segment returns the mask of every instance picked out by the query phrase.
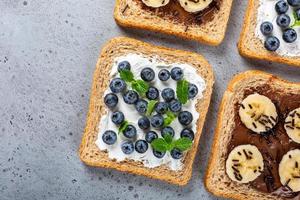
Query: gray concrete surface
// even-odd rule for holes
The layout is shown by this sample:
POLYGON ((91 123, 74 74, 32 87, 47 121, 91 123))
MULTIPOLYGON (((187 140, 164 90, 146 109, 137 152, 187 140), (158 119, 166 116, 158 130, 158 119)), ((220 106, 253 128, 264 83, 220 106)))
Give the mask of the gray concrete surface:
POLYGON ((283 65, 278 65, 262 62, 256 63, 245 60, 238 55, 236 46, 247 1, 241 0, 236 0, 233 6, 226 38, 220 47, 210 47, 191 41, 183 41, 175 37, 142 31, 122 29, 117 26, 112 17, 114 1, 106 0, 0 0, 0 200, 21 200, 47 199, 51 200, 78 199, 101 199, 105 200, 130 199, 218 199, 207 193, 203 185, 203 179, 211 144, 216 118, 219 103, 227 83, 234 74, 251 69, 258 69, 273 73, 292 81, 299 81, 300 69, 283 65), (215 70, 216 82, 212 102, 203 133, 199 150, 194 166, 193 177, 189 184, 185 187, 179 187, 138 176, 118 172, 111 170, 91 168, 82 164, 76 154, 84 127, 89 100, 89 94, 94 67, 101 47, 108 39, 121 35, 126 35, 153 43, 201 53, 209 60, 215 70))

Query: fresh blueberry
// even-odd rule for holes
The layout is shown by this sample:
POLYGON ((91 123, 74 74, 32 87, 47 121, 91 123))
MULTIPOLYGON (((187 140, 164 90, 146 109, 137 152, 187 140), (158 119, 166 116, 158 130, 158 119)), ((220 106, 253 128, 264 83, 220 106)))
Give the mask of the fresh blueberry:
POLYGON ((160 71, 158 75, 159 79, 162 81, 166 81, 170 78, 171 74, 167 69, 164 69, 160 70, 160 71))
POLYGON ((169 109, 173 112, 179 112, 181 110, 182 106, 182 104, 178 101, 180 100, 174 99, 169 103, 169 109))
POLYGON ((172 158, 177 159, 179 159, 183 157, 183 154, 179 149, 175 148, 173 149, 172 149, 170 153, 172 157, 172 158))
POLYGON ((296 7, 300 6, 300 0, 287 0, 288 4, 294 7, 296 7))
POLYGON ((108 130, 107 132, 106 130, 102 136, 102 139, 104 143, 108 145, 112 145, 116 142, 117 138, 117 134, 113 131, 112 130, 108 130))
POLYGON ((138 120, 138 125, 141 129, 145 130, 149 128, 150 126, 150 121, 147 117, 143 117, 138 120))
POLYGON ((188 128, 184 128, 181 132, 180 134, 181 138, 186 137, 190 139, 190 140, 194 140, 194 134, 193 130, 192 130, 188 128))
POLYGON ((188 93, 189 99, 191 99, 197 96, 198 92, 198 87, 194 84, 189 84, 188 91, 189 95, 188 93))
POLYGON ((172 137, 174 137, 175 133, 174 129, 172 127, 168 126, 166 127, 164 127, 161 132, 161 136, 164 137, 168 134, 172 137))
POLYGON ((148 102, 142 99, 138 100, 138 101, 135 105, 136 110, 140 113, 142 114, 146 113, 148 104, 148 102))
POLYGON ((171 76, 173 80, 177 81, 182 79, 184 74, 182 69, 178 67, 173 67, 175 68, 172 68, 171 72, 171 76))
POLYGON ((271 36, 267 37, 265 42, 264 43, 265 48, 270 51, 275 51, 279 48, 280 44, 280 42, 278 38, 274 36, 271 36))
POLYGON ((183 111, 179 113, 178 118, 179 122, 183 125, 187 126, 188 125, 193 121, 193 117, 191 113, 187 111, 183 111))
POLYGON ((278 15, 278 16, 276 20, 277 25, 281 27, 282 28, 287 28, 290 24, 291 20, 289 16, 286 14, 282 14, 278 15))
POLYGON ((153 155, 158 158, 163 158, 164 157, 166 153, 165 152, 161 152, 154 150, 153 151, 153 155))
POLYGON ((148 67, 144 68, 141 72, 141 78, 145 81, 149 82, 153 80, 154 80, 155 76, 155 74, 154 70, 148 67))
POLYGON ((263 35, 269 35, 271 34, 273 30, 273 26, 271 22, 265 21, 267 22, 263 22, 260 27, 260 29, 263 35))
POLYGON ((139 99, 138 93, 132 90, 128 90, 123 96, 123 99, 125 103, 130 104, 135 104, 139 99))
POLYGON ((158 137, 157 133, 153 131, 148 131, 150 132, 147 132, 145 136, 145 140, 149 143, 151 143, 153 140, 158 138, 158 137))
POLYGON ((159 114, 165 114, 167 112, 168 108, 168 103, 164 102, 160 102, 156 104, 155 111, 159 114))
POLYGON ((122 79, 118 78, 114 78, 110 83, 109 88, 110 86, 111 91, 114 93, 119 93, 125 90, 126 86, 126 84, 122 79))
POLYGON ((119 111, 115 112, 114 112, 111 117, 112 122, 117 125, 120 125, 124 122, 125 118, 123 113, 119 111))
POLYGON ((161 94, 163 99, 168 102, 169 102, 173 99, 175 98, 175 93, 173 89, 169 88, 164 88, 166 89, 163 89, 161 94))
POLYGON ((144 140, 137 140, 135 143, 135 149, 138 153, 142 153, 141 154, 146 152, 148 149, 148 143, 144 140))
POLYGON ((132 141, 126 141, 122 143, 121 148, 121 149, 123 153, 128 155, 134 152, 134 145, 132 141))
POLYGON ((132 125, 128 125, 124 131, 123 130, 123 135, 127 138, 133 138, 137 135, 137 131, 135 127, 132 125))
POLYGON ((283 37, 282 37, 285 42, 290 43, 294 42, 297 38, 297 32, 293 29, 290 28, 286 29, 283 33, 283 37))
POLYGON ((113 94, 114 93, 110 93, 108 94, 104 97, 104 101, 105 105, 109 108, 111 108, 111 109, 116 107, 118 103, 118 99, 117 95, 113 94))
POLYGON ((278 1, 275 5, 275 9, 278 14, 282 14, 286 13, 289 7, 289 6, 285 0, 282 0, 278 1))
POLYGON ((295 13, 298 20, 300 20, 300 8, 296 10, 295 13))
POLYGON ((146 93, 146 97, 151 100, 154 100, 158 99, 159 95, 159 92, 157 88, 150 86, 147 92, 146 93))
POLYGON ((129 62, 127 61, 123 61, 119 63, 118 66, 118 72, 121 72, 123 70, 130 70, 131 68, 131 66, 129 62))
POLYGON ((151 119, 151 124, 154 128, 158 128, 162 127, 164 123, 164 119, 162 115, 158 114, 154 115, 151 119))

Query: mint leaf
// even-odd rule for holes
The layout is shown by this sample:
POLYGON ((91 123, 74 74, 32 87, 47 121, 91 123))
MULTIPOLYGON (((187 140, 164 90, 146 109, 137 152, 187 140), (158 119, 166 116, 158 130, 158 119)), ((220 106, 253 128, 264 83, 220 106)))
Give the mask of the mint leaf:
POLYGON ((120 126, 118 130, 118 133, 120 133, 124 131, 127 127, 129 125, 128 121, 124 121, 120 126))
POLYGON ((188 100, 188 90, 189 82, 183 79, 184 80, 179 80, 177 83, 176 94, 179 101, 183 104, 185 104, 188 100))
POLYGON ((144 82, 146 81, 140 80, 136 80, 132 81, 131 87, 142 96, 144 96, 147 91, 148 91, 149 87, 148 83, 144 82))
POLYGON ((177 148, 182 151, 185 151, 191 148, 192 146, 192 142, 193 144, 192 140, 191 140, 188 138, 184 137, 179 139, 175 141, 174 142, 174 147, 177 148))
POLYGON ((173 139, 171 135, 171 134, 168 133, 164 135, 164 140, 165 140, 167 144, 171 144, 173 139))
POLYGON ((293 28, 299 26, 300 26, 300 21, 297 16, 296 12, 293 12, 293 16, 292 14, 294 21, 293 25, 290 26, 293 28))
POLYGON ((166 152, 168 150, 167 148, 168 144, 166 142, 163 138, 158 138, 154 140, 151 142, 151 144, 152 148, 156 151, 162 152, 166 152))
POLYGON ((121 80, 122 79, 126 82, 130 82, 134 81, 134 77, 133 73, 129 70, 121 70, 120 73, 121 80))
POLYGON ((149 116, 151 115, 158 101, 156 100, 152 100, 148 102, 147 110, 146 115, 149 116))
POLYGON ((174 118, 175 120, 177 116, 173 113, 169 111, 166 112, 167 116, 168 117, 164 118, 164 127, 169 126, 174 120, 174 118))

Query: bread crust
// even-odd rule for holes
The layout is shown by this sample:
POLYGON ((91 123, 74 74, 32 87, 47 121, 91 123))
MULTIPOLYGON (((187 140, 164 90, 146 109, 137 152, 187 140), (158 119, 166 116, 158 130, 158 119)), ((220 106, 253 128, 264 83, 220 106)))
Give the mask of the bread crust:
POLYGON ((271 52, 265 49, 264 46, 263 42, 262 42, 256 37, 255 36, 255 31, 257 22, 257 10, 259 2, 259 0, 249 0, 248 5, 244 19, 244 22, 240 37, 238 44, 238 48, 240 55, 252 59, 260 60, 269 61, 286 64, 291 65, 298 67, 300 67, 300 55, 296 57, 288 57, 282 56, 278 54, 275 52, 271 52))
POLYGON ((136 16, 133 18, 124 15, 122 11, 124 10, 124 5, 127 2, 133 0, 116 0, 116 5, 114 11, 114 17, 118 25, 125 27, 143 29, 151 31, 160 32, 165 34, 174 35, 182 38, 191 40, 195 40, 208 45, 215 46, 219 45, 224 39, 230 14, 232 4, 233 0, 222 0, 220 8, 216 14, 217 16, 209 23, 204 24, 203 26, 201 25, 190 27, 186 31, 186 25, 176 23, 170 20, 166 21, 158 18, 157 23, 152 23, 150 19, 138 19, 142 16, 136 16), (213 23, 218 24, 212 32, 211 28, 213 23), (222 20, 219 19, 222 18, 222 20))
POLYGON ((170 49, 163 47, 154 46, 137 40, 123 37, 118 37, 109 41, 103 48, 97 63, 93 79, 90 101, 89 110, 87 117, 87 121, 79 151, 79 156, 82 161, 88 165, 97 167, 110 168, 122 171, 146 176, 152 178, 162 180, 173 184, 182 185, 187 184, 192 174, 192 166, 199 142, 205 118, 210 102, 214 80, 213 72, 209 64, 202 56, 197 54, 179 50, 170 49), (95 143, 98 135, 98 124, 101 117, 106 111, 105 105, 103 102, 103 94, 109 83, 109 73, 113 63, 113 58, 130 53, 140 53, 150 57, 153 56, 157 56, 165 62, 169 63, 176 62, 188 63, 197 68, 197 71, 205 80, 207 86, 203 94, 204 97, 197 102, 197 110, 200 111, 200 115, 197 125, 197 132, 192 149, 187 154, 183 162, 184 166, 182 170, 176 171, 169 170, 168 166, 161 166, 151 169, 143 166, 142 162, 137 162, 130 160, 126 160, 121 162, 117 162, 108 158, 108 153, 99 150, 95 143))

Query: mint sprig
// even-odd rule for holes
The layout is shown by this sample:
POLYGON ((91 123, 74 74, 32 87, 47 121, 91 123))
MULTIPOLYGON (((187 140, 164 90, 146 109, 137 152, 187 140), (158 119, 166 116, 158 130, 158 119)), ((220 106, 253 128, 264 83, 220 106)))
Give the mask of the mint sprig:
POLYGON ((131 85, 132 89, 139 93, 141 96, 145 96, 145 95, 149 88, 149 84, 148 83, 144 81, 139 79, 137 80, 134 79, 134 77, 133 73, 129 70, 121 70, 120 73, 120 77, 126 82, 131 83, 131 85))
POLYGON ((166 115, 167 115, 164 119, 164 127, 168 126, 175 120, 177 116, 172 112, 171 111, 167 111, 166 115))
POLYGON ((119 126, 118 133, 122 133, 124 131, 126 131, 124 130, 128 127, 129 123, 128 121, 125 121, 119 126))
POLYGON ((300 21, 297 16, 296 12, 294 10, 292 17, 293 15, 294 21, 293 25, 291 25, 291 29, 292 28, 299 26, 300 26, 300 21))
POLYGON ((134 80, 134 76, 132 72, 129 70, 121 70, 120 73, 121 80, 122 79, 126 82, 132 82, 134 80))
POLYGON ((158 101, 156 100, 151 100, 148 102, 146 115, 149 116, 151 116, 152 112, 153 112, 158 101))
POLYGON ((189 82, 184 79, 180 80, 177 83, 176 93, 177 97, 180 102, 180 103, 185 104, 187 103, 188 99, 188 90, 189 82))

